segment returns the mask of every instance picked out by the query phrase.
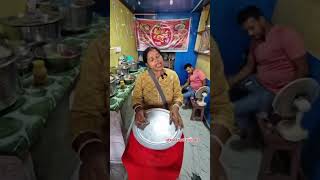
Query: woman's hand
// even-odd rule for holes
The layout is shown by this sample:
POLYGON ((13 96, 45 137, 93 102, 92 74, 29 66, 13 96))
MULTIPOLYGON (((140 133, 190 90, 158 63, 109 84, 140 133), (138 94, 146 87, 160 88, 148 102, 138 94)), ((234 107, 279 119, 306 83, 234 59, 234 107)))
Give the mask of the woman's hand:
POLYGON ((138 127, 142 125, 147 121, 145 119, 146 115, 145 117, 145 112, 142 108, 138 108, 136 111, 135 116, 135 122, 138 127))
POLYGON ((86 145, 82 151, 81 152, 80 158, 82 162, 80 169, 79 176, 79 180, 103 180, 108 178, 107 174, 108 174, 107 160, 107 156, 106 149, 102 143, 94 143, 86 145))
POLYGON ((178 128, 181 129, 185 126, 183 126, 183 122, 181 117, 179 113, 179 107, 174 105, 171 109, 170 114, 170 125, 173 122, 175 125, 177 130, 178 128))
POLYGON ((212 156, 212 164, 211 169, 213 173, 213 179, 216 180, 228 180, 226 172, 220 160, 222 149, 223 144, 226 142, 231 135, 229 131, 227 130, 225 126, 218 124, 214 124, 212 130, 213 130, 212 133, 214 133, 210 135, 210 141, 213 152, 211 158, 212 156))
POLYGON ((213 177, 214 180, 228 180, 225 170, 221 163, 220 158, 221 152, 221 148, 219 144, 215 142, 213 142, 214 146, 213 147, 213 165, 212 167, 213 177))

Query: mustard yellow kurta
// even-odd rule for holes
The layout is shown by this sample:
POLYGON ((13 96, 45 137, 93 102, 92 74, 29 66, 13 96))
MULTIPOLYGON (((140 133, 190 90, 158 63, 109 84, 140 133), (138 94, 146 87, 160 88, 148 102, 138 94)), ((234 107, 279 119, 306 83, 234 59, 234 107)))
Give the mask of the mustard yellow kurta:
MULTIPOLYGON (((76 86, 74 96, 73 105, 71 111, 71 130, 73 135, 75 139, 81 134, 89 134, 77 142, 77 148, 82 143, 87 140, 91 138, 99 138, 106 142, 106 137, 108 129, 106 129, 108 117, 106 115, 108 110, 109 102, 106 101, 108 96, 107 91, 107 82, 109 78, 107 78, 107 65, 109 57, 108 39, 109 34, 105 33, 91 43, 85 53, 85 57, 81 65, 79 79, 76 86), (96 136, 92 136, 93 133, 96 136)), ((74 147, 76 150, 78 149, 74 147)))
MULTIPOLYGON (((133 107, 137 105, 142 105, 144 109, 154 108, 156 107, 163 108, 163 103, 161 98, 153 81, 148 72, 149 71, 145 71, 137 77, 134 88, 133 93, 132 103, 133 107)), ((158 80, 166 99, 170 109, 172 105, 176 103, 182 103, 183 101, 183 96, 181 90, 180 82, 177 74, 173 70, 167 69, 165 68, 164 70, 167 75, 166 77, 165 75, 163 80, 161 77, 158 80)))
POLYGON ((219 124, 224 126, 225 127, 232 133, 234 129, 234 117, 233 106, 231 102, 230 101, 228 91, 229 91, 229 87, 224 74, 224 69, 220 53, 217 45, 213 38, 211 38, 211 49, 213 50, 211 53, 213 57, 212 56, 211 71, 211 77, 213 85, 212 84, 213 89, 211 93, 211 111, 212 117, 211 126, 214 126, 215 124, 219 124))

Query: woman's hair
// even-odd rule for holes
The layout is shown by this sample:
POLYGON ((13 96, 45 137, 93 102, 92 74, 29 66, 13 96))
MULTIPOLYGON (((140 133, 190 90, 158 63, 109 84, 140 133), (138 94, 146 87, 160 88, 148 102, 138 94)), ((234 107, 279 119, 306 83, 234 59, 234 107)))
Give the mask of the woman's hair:
POLYGON ((152 50, 156 50, 159 54, 161 54, 160 50, 158 48, 154 47, 149 47, 145 49, 143 53, 143 61, 146 65, 147 63, 147 57, 148 53, 152 50))

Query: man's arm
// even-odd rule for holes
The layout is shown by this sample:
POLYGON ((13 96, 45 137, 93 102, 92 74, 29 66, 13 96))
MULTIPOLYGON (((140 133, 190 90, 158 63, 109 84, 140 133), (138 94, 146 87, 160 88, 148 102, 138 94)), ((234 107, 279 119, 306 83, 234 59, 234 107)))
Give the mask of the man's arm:
POLYGON ((296 79, 303 78, 303 77, 307 77, 309 73, 309 69, 307 61, 305 56, 303 56, 292 60, 295 66, 297 71, 296 72, 296 79))
POLYGON ((189 86, 190 83, 189 78, 188 78, 186 83, 181 87, 182 89, 188 86, 189 86))
POLYGON ((206 84, 206 77, 205 73, 201 70, 198 70, 199 75, 198 73, 200 79, 202 83, 202 86, 205 86, 206 84))
POLYGON ((233 77, 232 77, 228 79, 230 87, 231 86, 233 86, 233 85, 238 83, 243 80, 247 77, 254 72, 255 68, 255 62, 253 57, 251 56, 253 55, 249 55, 248 58, 248 60, 245 66, 241 69, 239 73, 233 77))

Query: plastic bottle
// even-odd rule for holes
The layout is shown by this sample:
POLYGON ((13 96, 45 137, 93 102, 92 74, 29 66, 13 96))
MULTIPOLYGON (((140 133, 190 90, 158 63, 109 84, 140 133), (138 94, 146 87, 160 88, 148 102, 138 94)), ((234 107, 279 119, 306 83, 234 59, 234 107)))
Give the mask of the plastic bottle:
POLYGON ((48 81, 47 68, 46 70, 45 64, 43 60, 37 60, 33 61, 33 85, 36 86, 46 85, 48 81))
POLYGON ((120 88, 123 89, 125 88, 125 84, 124 80, 121 80, 120 83, 120 88))

